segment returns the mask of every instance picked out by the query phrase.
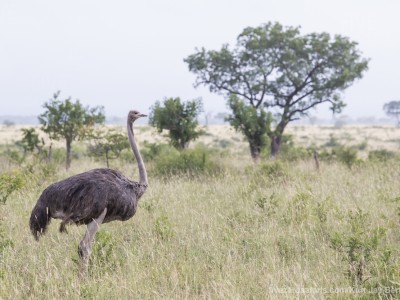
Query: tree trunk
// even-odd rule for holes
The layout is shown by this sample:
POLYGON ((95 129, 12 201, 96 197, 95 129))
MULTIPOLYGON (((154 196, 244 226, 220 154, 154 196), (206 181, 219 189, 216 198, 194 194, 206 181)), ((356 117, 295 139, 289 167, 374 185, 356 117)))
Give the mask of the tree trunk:
POLYGON ((47 157, 49 163, 50 161, 51 163, 52 157, 52 143, 50 143, 48 154, 48 159, 47 157))
POLYGON ((313 156, 315 163, 317 171, 319 171, 320 164, 319 161, 318 154, 317 150, 314 150, 313 156))
POLYGON ((66 170, 69 170, 71 163, 71 142, 68 138, 66 141, 66 170))
POLYGON ((271 139, 271 158, 274 159, 275 159, 278 154, 280 150, 281 144, 282 141, 281 136, 273 136, 271 139))
POLYGON ((281 146, 283 133, 288 123, 288 118, 282 117, 281 121, 278 125, 273 133, 270 134, 273 136, 270 136, 271 140, 271 159, 275 159, 279 153, 281 146))
POLYGON ((180 139, 179 144, 180 150, 187 149, 188 149, 189 145, 189 141, 186 141, 182 139, 180 139))
POLYGON ((109 167, 109 157, 108 152, 109 152, 106 148, 105 154, 106 158, 106 163, 108 169, 109 167))
POLYGON ((260 162, 261 152, 261 147, 260 145, 250 144, 250 148, 251 156, 253 160, 254 163, 258 163, 260 162))

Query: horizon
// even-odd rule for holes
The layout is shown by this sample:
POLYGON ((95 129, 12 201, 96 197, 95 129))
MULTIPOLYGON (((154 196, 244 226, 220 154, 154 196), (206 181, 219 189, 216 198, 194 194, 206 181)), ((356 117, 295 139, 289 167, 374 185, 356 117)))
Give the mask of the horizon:
MULTIPOLYGON (((363 116, 355 118, 345 115, 332 116, 331 118, 318 118, 318 116, 313 115, 308 118, 304 118, 294 121, 289 124, 295 125, 334 125, 338 126, 349 125, 392 125, 397 128, 396 120, 387 116, 378 118, 373 116, 363 116)), ((8 126, 7 125, 35 126, 40 125, 36 115, 0 115, 0 124, 8 126)), ((216 115, 209 115, 206 120, 206 114, 203 113, 198 117, 199 125, 215 125, 224 124, 228 125, 230 124, 216 115)), ((126 116, 106 115, 105 125, 120 125, 125 124, 126 116)), ((137 124, 144 125, 148 125, 148 118, 138 119, 137 124)))

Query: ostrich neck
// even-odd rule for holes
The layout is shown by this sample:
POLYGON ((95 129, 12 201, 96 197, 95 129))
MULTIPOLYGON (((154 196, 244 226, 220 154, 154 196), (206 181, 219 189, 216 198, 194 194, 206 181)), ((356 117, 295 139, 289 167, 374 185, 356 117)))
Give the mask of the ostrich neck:
POLYGON ((139 171, 140 180, 140 184, 144 184, 147 185, 148 183, 147 174, 145 166, 142 158, 137 145, 135 141, 134 135, 132 127, 133 124, 128 123, 127 124, 128 138, 133 152, 137 162, 139 171))

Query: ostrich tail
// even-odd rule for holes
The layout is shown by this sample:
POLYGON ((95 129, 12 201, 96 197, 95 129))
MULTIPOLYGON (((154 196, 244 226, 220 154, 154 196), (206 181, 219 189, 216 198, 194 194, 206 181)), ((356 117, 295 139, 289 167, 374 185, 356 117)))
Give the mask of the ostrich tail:
POLYGON ((30 219, 30 229, 35 239, 35 240, 39 240, 39 237, 44 234, 50 221, 51 216, 50 215, 47 207, 43 204, 39 202, 38 202, 34 208, 33 208, 30 219))

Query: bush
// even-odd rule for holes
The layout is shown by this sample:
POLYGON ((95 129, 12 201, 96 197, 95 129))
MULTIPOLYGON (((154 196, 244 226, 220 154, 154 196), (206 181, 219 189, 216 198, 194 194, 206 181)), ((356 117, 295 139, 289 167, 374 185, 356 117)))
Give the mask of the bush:
POLYGON ((155 160, 158 156, 162 155, 166 155, 167 153, 172 152, 179 153, 176 149, 171 146, 166 144, 150 143, 145 143, 143 149, 141 149, 141 154, 144 160, 146 161, 150 161, 155 160))
POLYGON ((265 176, 266 176, 271 179, 275 179, 285 177, 288 175, 288 170, 287 165, 286 165, 280 161, 272 161, 274 162, 269 162, 265 163, 260 166, 260 173, 265 176))
POLYGON ((336 149, 334 149, 334 151, 340 161, 350 168, 358 161, 357 154, 357 150, 356 150, 352 148, 344 147, 340 147, 336 149))
POLYGON ((66 156, 65 150, 60 148, 53 148, 52 151, 51 160, 56 163, 61 163, 65 162, 66 156))
MULTIPOLYGON (((384 240, 387 230, 382 227, 373 227, 369 214, 365 213, 359 208, 357 211, 349 213, 347 219, 347 230, 343 232, 333 232, 331 239, 332 247, 342 254, 345 261, 347 261, 348 267, 347 274, 353 286, 363 286, 366 282, 366 278, 372 280, 377 278, 371 278, 375 274, 374 270, 378 266, 377 261, 382 259, 377 255, 385 251, 384 240)), ((383 273, 380 269, 378 273, 383 273)))
POLYGON ((4 155, 10 162, 15 163, 20 165, 21 164, 24 162, 24 157, 21 151, 16 150, 8 148, 7 148, 4 154, 4 155))
POLYGON ((282 151, 280 155, 280 156, 283 160, 290 161, 294 161, 305 160, 313 157, 313 152, 314 150, 310 148, 298 147, 293 146, 291 147, 285 147, 281 149, 282 151))
POLYGON ((178 149, 187 149, 190 142, 196 140, 203 132, 202 130, 198 130, 198 122, 197 118, 202 110, 202 103, 201 99, 197 99, 190 101, 182 102, 179 97, 176 98, 164 99, 163 104, 159 100, 150 108, 151 112, 149 118, 149 122, 154 128, 155 126, 160 134, 164 130, 168 130, 168 134, 171 144, 178 149))
POLYGON ((201 173, 212 174, 219 173, 222 168, 212 158, 212 152, 200 146, 193 149, 187 149, 182 151, 172 150, 171 148, 165 149, 158 154, 154 159, 154 170, 156 174, 164 175, 186 173, 192 175, 201 173))
POLYGON ((341 147, 341 145, 338 141, 336 137, 332 134, 330 134, 330 136, 329 141, 324 144, 324 146, 333 148, 340 147, 341 147))
POLYGON ((348 147, 342 146, 340 146, 335 148, 330 151, 323 150, 320 154, 320 156, 321 160, 330 161, 338 161, 345 164, 346 166, 350 168, 357 163, 361 162, 358 158, 358 154, 356 149, 348 147))
MULTIPOLYGON (((6 250, 11 248, 14 246, 14 242, 10 239, 9 239, 5 236, 3 227, 1 222, 0 223, 0 265, 3 265, 3 256, 6 250)), ((5 274, 5 268, 0 268, 0 279, 4 278, 5 274)))
MULTIPOLYGON (((294 142, 293 137, 294 136, 286 134, 282 136, 282 142, 279 154, 279 158, 286 161, 293 161, 304 160, 308 159, 312 157, 313 149, 302 147, 301 146, 297 147, 294 142)), ((268 151, 268 157, 270 154, 268 149, 268 151)))
POLYGON ((154 227, 156 235, 162 240, 168 240, 174 236, 174 232, 172 223, 171 222, 166 214, 161 214, 155 221, 154 227))
POLYGON ((11 194, 13 192, 18 190, 22 188, 23 184, 23 178, 21 174, 15 173, 12 173, 8 174, 1 174, 0 177, 0 204, 5 204, 8 198, 11 194))
POLYGON ((89 271, 92 275, 96 273, 105 273, 108 271, 112 271, 118 265, 118 261, 116 258, 116 242, 112 235, 108 232, 104 230, 99 230, 95 237, 95 241, 93 247, 93 251, 89 263, 89 271))
POLYGON ((363 151, 367 149, 368 145, 367 141, 363 141, 363 142, 355 146, 356 148, 357 149, 361 151, 363 151))
POLYGON ((382 150, 378 150, 370 151, 368 155, 368 160, 375 161, 384 162, 395 157, 395 152, 390 151, 385 149, 380 149, 382 150))

